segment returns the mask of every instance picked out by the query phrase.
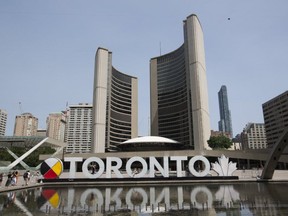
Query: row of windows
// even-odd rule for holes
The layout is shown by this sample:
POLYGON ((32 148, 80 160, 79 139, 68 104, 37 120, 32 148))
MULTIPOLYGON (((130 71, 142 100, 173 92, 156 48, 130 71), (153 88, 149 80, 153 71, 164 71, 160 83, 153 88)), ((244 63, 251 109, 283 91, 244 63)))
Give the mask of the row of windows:
POLYGON ((89 140, 83 140, 77 139, 79 140, 76 139, 74 140, 68 140, 67 143, 70 144, 77 144, 77 143, 81 145, 85 144, 89 144, 92 142, 89 140))
POLYGON ((178 79, 180 80, 175 79, 170 82, 165 82, 162 84, 158 83, 157 89, 161 94, 161 92, 172 91, 175 89, 180 88, 182 88, 186 86, 186 82, 185 78, 181 79, 178 79))
POLYGON ((175 113, 163 114, 159 114, 159 124, 167 122, 176 121, 180 119, 186 119, 188 118, 187 109, 184 110, 180 112, 175 113))
POLYGON ((118 134, 114 135, 115 134, 110 134, 110 143, 116 145, 121 143, 127 140, 131 139, 131 136, 119 136, 118 134))
POLYGON ((182 45, 176 50, 175 50, 172 52, 157 58, 157 59, 160 65, 161 63, 165 64, 167 62, 174 61, 178 59, 183 58, 182 56, 184 53, 184 44, 182 45))
POLYGON ((92 108, 93 107, 89 108, 89 110, 70 110, 70 113, 74 115, 81 115, 85 114, 90 115, 88 114, 92 112, 92 108))
POLYGON ((122 125, 111 123, 110 127, 116 130, 123 131, 129 131, 130 133, 131 129, 131 124, 128 126, 124 125, 126 126, 122 125))
POLYGON ((165 65, 165 67, 162 66, 158 66, 157 69, 157 77, 158 81, 161 81, 170 80, 179 76, 179 75, 184 76, 185 76, 186 72, 185 62, 183 61, 184 62, 180 62, 176 65, 170 64, 165 65))
POLYGON ((69 124, 68 127, 68 129, 79 129, 82 128, 80 129, 85 128, 89 129, 90 128, 91 129, 92 128, 92 124, 69 124))
POLYGON ((115 124, 114 125, 126 127, 130 127, 131 129, 131 123, 129 122, 125 122, 117 120, 115 120, 111 118, 110 122, 111 120, 111 123, 115 124))
POLYGON ((68 118, 68 121, 71 122, 71 121, 75 122, 79 121, 83 122, 87 122, 92 121, 92 115, 88 116, 90 117, 86 117, 84 118, 82 117, 72 116, 68 118))
POLYGON ((127 98, 128 95, 128 98, 131 94, 131 89, 128 91, 126 91, 122 88, 120 88, 116 86, 113 84, 112 85, 112 91, 113 91, 125 98, 127 98))
POLYGON ((113 92, 112 93, 111 95, 112 101, 119 103, 117 104, 123 104, 125 107, 125 105, 127 106, 131 106, 131 100, 129 97, 130 100, 127 100, 127 98, 121 98, 113 92))
POLYGON ((112 77, 112 85, 114 85, 114 86, 119 88, 120 89, 126 90, 127 92, 131 92, 131 84, 129 83, 124 82, 114 77, 112 77))
POLYGON ((159 130, 159 135, 163 137, 167 137, 168 138, 179 142, 185 145, 189 145, 190 143, 190 138, 189 131, 184 132, 180 133, 173 133, 175 134, 168 132, 162 131, 160 132, 159 130))
POLYGON ((111 127, 110 128, 110 133, 112 133, 120 135, 120 134, 123 135, 131 135, 131 130, 118 130, 111 127))
POLYGON ((79 138, 80 137, 87 139, 90 139, 91 137, 91 132, 86 132, 88 133, 70 133, 67 135, 67 139, 79 138))
POLYGON ((131 107, 128 107, 120 106, 117 104, 113 103, 113 100, 111 103, 111 110, 115 111, 116 112, 128 115, 131 115, 131 107))
POLYGON ((167 119, 159 120, 159 128, 163 128, 176 127, 180 126, 183 127, 183 126, 187 127, 189 122, 188 118, 185 116, 183 116, 177 119, 167 119))
POLYGON ((159 109, 167 108, 167 107, 169 108, 170 107, 172 108, 173 106, 177 106, 179 105, 187 102, 186 99, 187 98, 182 98, 184 97, 177 99, 166 102, 168 103, 163 103, 159 104, 159 109))
POLYGON ((168 91, 164 93, 159 93, 158 96, 158 103, 164 102, 168 102, 174 99, 181 98, 186 98, 187 96, 187 89, 185 88, 179 88, 172 91, 168 91))
POLYGON ((126 99, 127 97, 129 100, 132 94, 132 91, 126 91, 120 88, 118 88, 112 85, 111 92, 114 93, 119 96, 126 99))
POLYGON ((157 77, 158 79, 170 77, 171 79, 171 76, 177 76, 177 74, 173 71, 185 71, 185 63, 184 59, 181 59, 181 61, 175 62, 170 62, 162 65, 158 63, 157 66, 157 77))
POLYGON ((273 100, 264 104, 263 105, 263 109, 267 109, 275 107, 285 103, 287 104, 288 100, 288 94, 286 94, 279 97, 275 97, 277 98, 271 99, 273 100))
POLYGON ((176 91, 163 93, 164 94, 159 94, 158 99, 159 108, 165 108, 167 106, 173 105, 185 102, 187 101, 187 93, 186 89, 177 89, 176 91))

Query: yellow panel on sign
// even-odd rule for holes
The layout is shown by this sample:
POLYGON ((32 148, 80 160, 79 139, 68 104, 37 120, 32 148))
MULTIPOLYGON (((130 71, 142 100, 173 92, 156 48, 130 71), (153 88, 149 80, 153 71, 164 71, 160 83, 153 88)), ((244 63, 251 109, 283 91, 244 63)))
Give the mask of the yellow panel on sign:
POLYGON ((57 175, 58 176, 61 174, 62 170, 63 166, 62 168, 62 163, 59 161, 56 163, 55 164, 52 168, 52 169, 57 175))
POLYGON ((49 200, 49 202, 53 208, 58 208, 59 202, 60 198, 59 200, 59 197, 58 193, 55 193, 49 200))

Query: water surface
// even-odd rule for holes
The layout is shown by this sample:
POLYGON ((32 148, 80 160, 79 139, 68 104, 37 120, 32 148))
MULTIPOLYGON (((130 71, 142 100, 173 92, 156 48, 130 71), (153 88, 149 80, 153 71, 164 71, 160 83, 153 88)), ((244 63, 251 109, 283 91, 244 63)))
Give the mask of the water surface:
POLYGON ((141 186, 106 187, 97 185, 93 186, 79 186, 43 187, 5 193, 0 193, 0 215, 108 215, 157 215, 161 216, 168 215, 220 215, 288 215, 288 183, 239 183, 227 184, 212 183, 183 185, 141 186))

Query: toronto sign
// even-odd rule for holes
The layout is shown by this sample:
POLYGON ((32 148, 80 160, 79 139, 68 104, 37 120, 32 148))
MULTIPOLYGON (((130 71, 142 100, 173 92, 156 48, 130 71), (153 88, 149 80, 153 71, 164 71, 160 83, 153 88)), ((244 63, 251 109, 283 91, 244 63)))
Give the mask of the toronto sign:
MULTIPOLYGON (((77 163, 82 163, 82 172, 84 177, 92 179, 96 179, 105 174, 106 178, 112 178, 112 173, 114 178, 124 178, 124 175, 133 178, 155 178, 156 173, 162 175, 162 177, 166 178, 170 177, 171 163, 175 164, 176 174, 177 177, 183 177, 183 171, 182 165, 184 162, 188 162, 188 167, 184 171, 189 171, 192 176, 197 177, 204 177, 209 175, 211 170, 210 163, 207 158, 201 155, 197 155, 189 159, 187 156, 166 156, 162 157, 163 165, 154 156, 148 157, 148 161, 142 157, 136 156, 129 158, 125 165, 125 169, 123 174, 123 163, 121 158, 117 157, 106 157, 106 161, 98 157, 91 157, 84 159, 81 157, 65 157, 64 162, 70 163, 69 174, 69 178, 71 179, 75 178, 77 163), (194 165, 198 161, 202 162, 203 166, 203 170, 196 170, 194 165), (137 170, 136 173, 132 165, 134 163, 141 164, 142 168, 137 170), (94 173, 90 172, 91 164, 97 165, 98 168, 94 173)), ((61 174, 63 170, 63 165, 60 159, 56 158, 49 158, 42 163, 41 168, 41 173, 45 179, 50 178, 58 178, 61 174)), ((229 159, 223 155, 218 158, 218 162, 211 163, 213 170, 218 173, 219 176, 231 176, 236 169, 236 163, 229 162, 229 159)))

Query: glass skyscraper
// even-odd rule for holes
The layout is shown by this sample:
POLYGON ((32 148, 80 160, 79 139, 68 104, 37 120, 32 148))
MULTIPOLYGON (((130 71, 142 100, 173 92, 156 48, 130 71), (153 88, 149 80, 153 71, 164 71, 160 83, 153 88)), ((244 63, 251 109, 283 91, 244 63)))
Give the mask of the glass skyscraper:
POLYGON ((219 104, 220 120, 218 123, 219 132, 220 131, 227 132, 230 134, 230 138, 233 138, 232 123, 231 117, 231 113, 229 109, 228 100, 227 87, 224 85, 222 85, 219 92, 218 93, 219 104))

